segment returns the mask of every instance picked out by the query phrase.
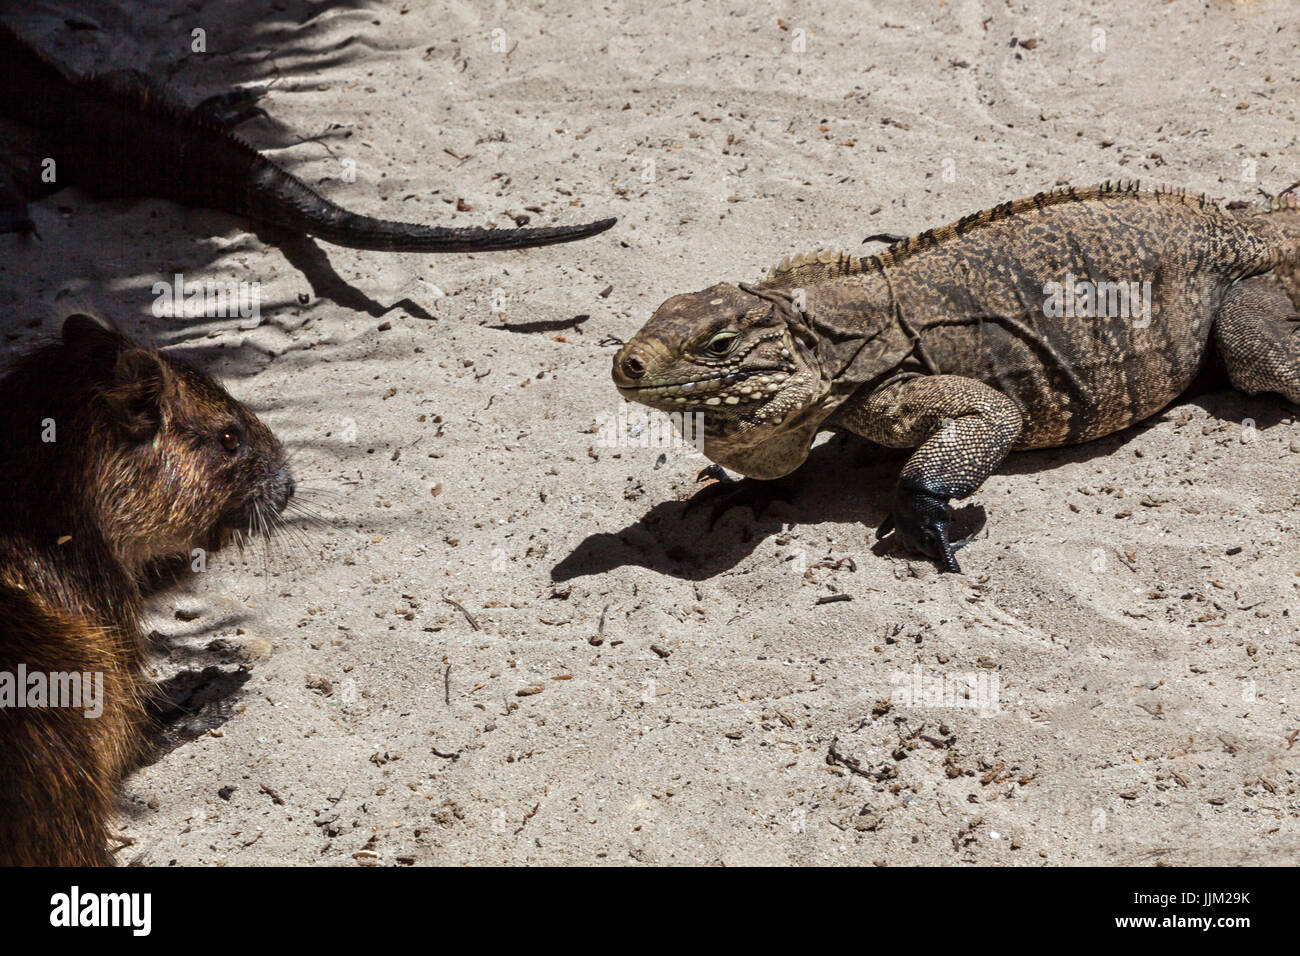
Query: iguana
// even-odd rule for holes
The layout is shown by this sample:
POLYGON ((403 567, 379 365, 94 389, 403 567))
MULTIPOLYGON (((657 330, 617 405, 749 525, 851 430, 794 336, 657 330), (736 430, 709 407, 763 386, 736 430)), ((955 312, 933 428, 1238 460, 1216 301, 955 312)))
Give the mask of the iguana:
POLYGON ((162 197, 184 205, 215 209, 350 248, 407 252, 467 252, 532 247, 582 239, 612 227, 614 218, 574 226, 510 229, 446 228, 376 219, 344 210, 256 151, 232 131, 232 127, 261 111, 254 106, 259 90, 214 95, 191 109, 165 86, 134 70, 79 76, 63 68, 7 26, 0 23, 0 116, 19 128, 8 130, 5 168, 0 171, 0 232, 32 232, 26 200, 72 184, 100 197, 162 197), (43 182, 45 159, 54 159, 54 183, 43 182))
POLYGON ((1006 203, 914 236, 869 257, 820 252, 787 260, 754 284, 723 284, 667 299, 613 360, 613 380, 624 397, 664 411, 704 413, 704 454, 714 462, 756 479, 775 479, 798 468, 821 430, 851 431, 885 446, 916 449, 901 471, 879 538, 893 531, 903 548, 934 558, 945 571, 960 571, 949 536, 949 501, 973 494, 1011 450, 1069 445, 1111 434, 1160 411, 1185 389, 1216 350, 1234 387, 1248 393, 1275 392, 1300 403, 1300 319, 1283 288, 1300 260, 1300 205, 1291 199, 1236 213, 1185 191, 1110 183, 1090 188, 1063 188, 1006 203))

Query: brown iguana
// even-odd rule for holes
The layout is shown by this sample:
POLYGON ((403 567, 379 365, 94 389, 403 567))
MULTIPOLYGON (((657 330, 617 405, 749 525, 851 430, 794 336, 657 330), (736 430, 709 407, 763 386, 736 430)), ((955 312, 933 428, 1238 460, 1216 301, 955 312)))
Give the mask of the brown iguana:
POLYGON ((0 24, 0 116, 19 127, 8 131, 10 140, 0 170, 0 232, 32 232, 26 200, 73 184, 101 197, 162 197, 184 205, 216 209, 351 248, 407 252, 467 252, 532 247, 582 239, 610 228, 617 221, 612 218, 575 226, 510 229, 447 228, 374 219, 341 208, 256 151, 230 129, 260 111, 254 104, 261 90, 214 95, 191 109, 169 90, 144 74, 131 70, 77 76, 35 49, 7 25, 0 24), (55 183, 44 183, 45 159, 54 159, 55 183))
POLYGON ((903 467, 880 538, 892 530, 903 547, 936 559, 945 570, 959 571, 948 533, 949 501, 972 495, 1010 451, 1080 443, 1118 431, 1161 410, 1186 388, 1216 349, 1234 386, 1248 393, 1275 392, 1300 403, 1300 321, 1288 296, 1263 275, 1275 270, 1284 282, 1300 260, 1300 205, 1291 199, 1236 214, 1183 191, 1107 185, 1056 190, 1009 202, 895 244, 876 256, 816 253, 785 261, 755 284, 724 284, 668 299, 614 358, 613 379, 624 397, 669 412, 704 412, 706 456, 749 477, 774 480, 802 464, 818 431, 843 429, 890 447, 917 448, 903 467))

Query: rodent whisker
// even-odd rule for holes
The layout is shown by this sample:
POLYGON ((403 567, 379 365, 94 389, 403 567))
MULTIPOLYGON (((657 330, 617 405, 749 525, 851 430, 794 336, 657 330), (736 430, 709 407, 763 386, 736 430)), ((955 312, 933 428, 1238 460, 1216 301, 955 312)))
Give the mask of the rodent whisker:
POLYGON ((262 546, 257 549, 260 566, 260 573, 264 578, 268 576, 268 558, 269 536, 266 532, 262 506, 259 501, 254 507, 250 515, 250 534, 256 537, 262 546))
POLYGON ((314 508, 301 502, 294 500, 286 506, 285 511, 302 518, 306 519, 309 524, 333 525, 332 520, 314 508))
POLYGON ((315 555, 312 543, 303 530, 285 523, 281 528, 277 529, 277 540, 281 543, 288 546, 286 552, 299 552, 304 556, 315 555))
POLYGON ((288 524, 281 513, 263 511, 261 516, 263 535, 267 542, 268 548, 273 546, 287 538, 288 524))
POLYGON ((325 499, 332 502, 342 501, 349 495, 339 489, 337 479, 323 478, 296 479, 296 487, 295 496, 305 495, 313 499, 325 499))
POLYGON ((311 539, 303 525, 310 527, 323 523, 316 519, 308 517, 301 521, 293 520, 297 515, 292 518, 286 518, 281 514, 277 519, 275 532, 284 537, 290 537, 295 540, 310 543, 311 539))
POLYGON ((284 564, 292 564, 293 559, 314 556, 315 550, 305 530, 285 517, 284 513, 271 510, 262 502, 257 502, 250 517, 250 531, 256 534, 260 544, 258 551, 262 558, 262 573, 269 574, 272 567, 284 564))

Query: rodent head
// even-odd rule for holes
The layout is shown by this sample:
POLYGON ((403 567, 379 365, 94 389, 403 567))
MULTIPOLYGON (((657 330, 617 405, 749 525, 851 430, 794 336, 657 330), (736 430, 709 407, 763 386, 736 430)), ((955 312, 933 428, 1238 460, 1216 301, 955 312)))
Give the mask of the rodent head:
POLYGON ((107 541, 129 567, 138 569, 151 560, 185 555, 194 547, 205 547, 225 530, 264 535, 273 529, 296 488, 280 442, 249 409, 229 395, 214 379, 181 360, 138 346, 115 329, 83 314, 66 319, 61 335, 65 358, 95 382, 88 406, 86 473, 87 500, 107 541))

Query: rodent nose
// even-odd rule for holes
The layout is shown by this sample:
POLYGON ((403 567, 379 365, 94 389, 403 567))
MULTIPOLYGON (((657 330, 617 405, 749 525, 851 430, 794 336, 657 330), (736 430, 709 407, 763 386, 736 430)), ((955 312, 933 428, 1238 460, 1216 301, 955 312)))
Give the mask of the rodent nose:
POLYGON ((293 497, 296 491, 296 481, 292 472, 287 466, 282 466, 274 476, 270 483, 269 496, 274 507, 277 512, 283 511, 293 497))
POLYGON ((639 380, 646 374, 646 367, 644 361, 636 352, 632 352, 622 358, 620 362, 620 370, 625 378, 632 380, 639 380))

